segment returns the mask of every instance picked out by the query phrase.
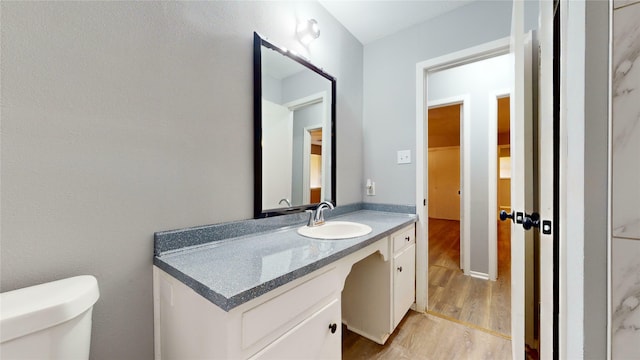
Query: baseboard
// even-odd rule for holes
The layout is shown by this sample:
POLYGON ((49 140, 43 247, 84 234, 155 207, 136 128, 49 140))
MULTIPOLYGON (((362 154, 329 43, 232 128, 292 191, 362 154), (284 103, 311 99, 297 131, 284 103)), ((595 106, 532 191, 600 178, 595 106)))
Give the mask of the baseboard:
POLYGON ((489 276, 487 273, 483 273, 474 271, 469 271, 469 275, 475 278, 483 279, 485 280, 489 280, 489 276))
POLYGON ((351 326, 343 322, 344 325, 351 331, 372 341, 381 345, 385 344, 390 335, 391 334, 384 334, 380 336, 375 336, 367 332, 351 326))

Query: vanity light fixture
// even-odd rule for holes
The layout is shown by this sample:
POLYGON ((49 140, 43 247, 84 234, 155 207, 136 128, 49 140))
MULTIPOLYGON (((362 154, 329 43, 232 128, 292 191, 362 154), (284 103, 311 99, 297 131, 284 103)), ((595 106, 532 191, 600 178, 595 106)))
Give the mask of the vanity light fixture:
POLYGON ((309 20, 298 23, 297 28, 297 35, 301 43, 305 45, 309 45, 313 40, 317 39, 320 35, 320 30, 317 21, 314 19, 309 19, 309 20))

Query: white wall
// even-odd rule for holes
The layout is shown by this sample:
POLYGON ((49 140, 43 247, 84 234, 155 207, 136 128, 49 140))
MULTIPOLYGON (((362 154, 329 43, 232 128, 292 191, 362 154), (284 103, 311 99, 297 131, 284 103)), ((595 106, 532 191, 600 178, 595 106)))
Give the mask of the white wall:
POLYGON ((1 292, 77 274, 93 274, 98 278, 101 296, 94 310, 92 359, 149 359, 153 357, 152 273, 153 235, 155 231, 250 218, 253 213, 253 90, 252 47, 254 30, 280 45, 299 52, 337 78, 338 204, 361 202, 362 156, 362 46, 317 3, 257 2, 1 2, 2 89, 1 178, 1 292), (294 37, 295 16, 318 19, 323 35, 306 50, 294 37))
POLYGON ((497 118, 489 119, 490 102, 497 99, 490 99, 491 94, 510 89, 513 82, 513 76, 511 55, 504 55, 429 74, 428 80, 427 101, 436 101, 463 95, 469 95, 469 102, 468 106, 470 113, 470 129, 462 129, 471 133, 470 151, 470 174, 462 174, 470 177, 470 189, 463 189, 465 196, 469 196, 471 205, 470 232, 470 270, 487 274, 489 270, 488 257, 488 217, 489 199, 488 195, 489 183, 489 158, 488 127, 489 121, 497 122, 497 118))
MULTIPOLYGON (((415 117, 415 69, 416 63, 509 36, 511 19, 511 1, 478 1, 465 6, 367 45, 364 50, 364 179, 370 178, 376 182, 376 196, 365 196, 364 201, 378 203, 415 204, 415 161, 408 165, 396 165, 396 151, 410 149, 415 160, 415 117)), ((527 1, 525 5, 527 29, 537 28, 537 1, 527 1)), ((360 190, 364 193, 364 182, 360 190)))
POLYGON ((566 161, 560 163, 560 211, 561 217, 560 232, 560 318, 565 320, 560 326, 560 358, 607 359, 607 222, 608 151, 607 146, 608 90, 609 2, 583 1, 562 1, 560 11, 563 26, 561 63, 562 85, 560 118, 561 136, 561 152, 566 152, 566 161))

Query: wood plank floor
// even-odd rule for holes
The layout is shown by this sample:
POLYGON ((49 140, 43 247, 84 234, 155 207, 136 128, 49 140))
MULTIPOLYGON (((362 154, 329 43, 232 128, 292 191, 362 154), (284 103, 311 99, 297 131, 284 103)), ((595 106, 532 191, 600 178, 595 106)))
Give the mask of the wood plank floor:
POLYGON ((499 333, 509 337, 511 320, 510 315, 511 286, 510 257, 510 223, 504 222, 498 224, 498 279, 494 281, 483 280, 464 275, 459 265, 459 221, 429 219, 429 311, 441 314, 451 318, 499 333))
POLYGON ((459 222, 433 219, 429 219, 429 310, 425 313, 409 312, 384 346, 375 343, 348 330, 343 325, 343 359, 511 359, 510 322, 510 226, 506 223, 498 224, 498 281, 494 282, 464 276, 459 268, 459 222))

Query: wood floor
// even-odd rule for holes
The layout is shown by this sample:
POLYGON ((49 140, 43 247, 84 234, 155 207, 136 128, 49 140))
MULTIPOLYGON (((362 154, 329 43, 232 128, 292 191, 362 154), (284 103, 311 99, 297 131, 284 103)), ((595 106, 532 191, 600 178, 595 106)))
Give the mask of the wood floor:
POLYGON ((429 308, 427 313, 409 312, 384 346, 375 343, 343 328, 343 359, 511 359, 510 325, 510 226, 505 223, 498 224, 498 280, 494 282, 464 276, 459 267, 459 222, 434 219, 429 219, 429 308))
POLYGON ((495 282, 464 275, 459 265, 459 221, 429 219, 429 311, 433 312, 498 333, 505 336, 510 336, 510 307, 511 292, 510 281, 511 276, 510 267, 510 224, 506 222, 498 224, 498 278, 495 282))

